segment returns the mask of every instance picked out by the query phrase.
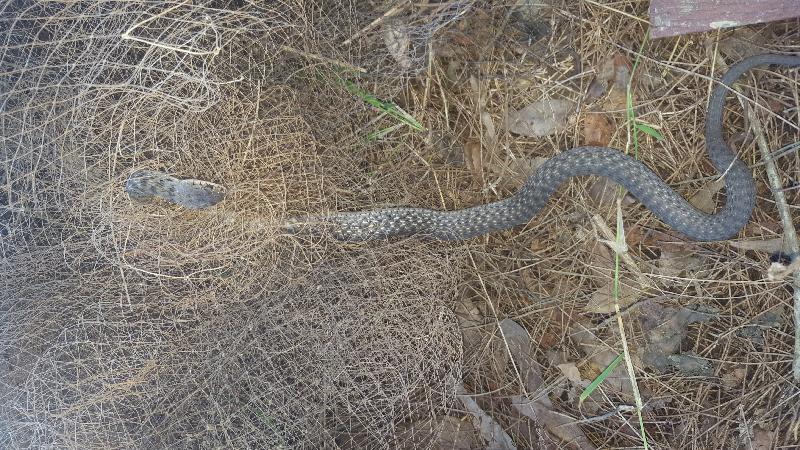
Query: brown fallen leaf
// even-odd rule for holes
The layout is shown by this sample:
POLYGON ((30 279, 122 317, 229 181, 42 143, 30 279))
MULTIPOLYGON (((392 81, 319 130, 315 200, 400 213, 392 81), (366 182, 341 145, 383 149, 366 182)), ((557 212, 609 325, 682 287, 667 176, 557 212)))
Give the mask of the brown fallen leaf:
POLYGON ((726 35, 725 38, 720 40, 718 44, 718 50, 732 61, 738 61, 747 57, 764 53, 767 40, 765 36, 748 27, 739 27, 726 35))
POLYGON ((662 250, 659 258, 657 262, 658 266, 658 273, 666 277, 679 277, 688 271, 692 271, 701 268, 706 259, 704 258, 688 247, 682 247, 679 251, 675 251, 667 249, 662 250))
POLYGON ((478 177, 483 171, 482 148, 480 140, 476 139, 469 139, 464 145, 464 159, 467 163, 467 165, 474 174, 478 177))
POLYGON ((613 280, 609 280, 605 284, 594 291, 584 307, 583 310, 588 313, 603 314, 607 314, 615 312, 615 303, 619 303, 621 309, 623 309, 631 305, 641 298, 643 294, 641 289, 631 286, 624 282, 620 282, 617 294, 616 301, 614 294, 614 286, 613 280))
POLYGON ((517 111, 513 110, 509 111, 506 121, 506 128, 513 133, 533 137, 540 137, 554 134, 565 129, 567 124, 567 119, 574 110, 575 106, 574 102, 563 99, 543 99, 532 103, 517 111))
MULTIPOLYGON (((492 334, 485 332, 483 324, 490 320, 479 306, 469 298, 463 298, 454 304, 454 310, 461 329, 464 349, 470 351, 481 351, 475 366, 471 369, 477 372, 485 371, 491 373, 496 372, 498 367, 505 370, 509 357, 504 345, 497 345, 492 334)), ((492 390, 499 386, 491 386, 492 390)))
POLYGON ((608 97, 603 105, 603 110, 619 110, 625 108, 627 101, 627 86, 631 70, 631 64, 628 58, 624 55, 620 53, 615 53, 608 58, 598 67, 596 76, 590 85, 585 98, 589 101, 605 96, 608 92, 608 97))
POLYGON ((584 386, 588 385, 581 375, 580 370, 574 362, 569 362, 565 363, 559 364, 557 366, 564 376, 575 385, 584 386))
POLYGON ((683 375, 687 376, 714 377, 714 368, 712 363, 707 359, 694 354, 688 351, 687 353, 667 356, 667 360, 670 368, 683 375))
POLYGON ((523 396, 516 395, 510 397, 512 405, 517 411, 533 420, 543 423, 550 433, 564 442, 570 443, 582 450, 593 450, 597 448, 585 435, 577 424, 578 420, 570 416, 553 410, 549 400, 545 403, 540 401, 531 401, 523 396))
POLYGON ((467 449, 480 447, 480 443, 478 439, 476 431, 471 421, 460 420, 454 417, 448 416, 444 416, 441 420, 439 429, 434 442, 432 442, 432 448, 445 450, 456 449, 467 449))
POLYGON ((746 379, 747 369, 740 367, 731 371, 724 373, 721 378, 722 384, 729 388, 741 387, 743 381, 746 379))
POLYGON ((483 110, 480 114, 481 121, 484 126, 484 136, 490 148, 495 146, 497 142, 497 135, 493 120, 490 114, 483 110))
MULTIPOLYGON (((588 439, 578 424, 576 419, 554 410, 552 402, 546 395, 542 394, 533 399, 523 395, 517 395, 511 396, 512 406, 520 413, 530 418, 537 423, 543 424, 547 431, 563 441, 576 445, 581 449, 592 450, 596 448, 588 439)), ((514 321, 510 319, 504 319, 500 324, 507 346, 522 377, 526 392, 530 395, 534 395, 540 392, 543 385, 543 379, 534 355, 535 347, 526 330, 514 321)))
POLYGON ((510 163, 509 167, 515 175, 514 177, 516 181, 523 182, 527 180, 539 167, 549 160, 549 158, 536 156, 535 157, 525 158, 519 158, 510 163))
POLYGON ((553 391, 553 395, 565 396, 570 402, 581 403, 581 410, 584 414, 589 415, 595 414, 603 409, 606 403, 599 392, 592 395, 581 402, 580 396, 583 391, 600 372, 591 365, 584 365, 583 369, 579 368, 575 362, 567 362, 556 365, 559 369, 570 382, 569 384, 564 384, 560 390, 553 391))
POLYGON ((485 448, 500 450, 517 450, 511 438, 504 430, 500 424, 484 411, 466 390, 462 384, 457 387, 457 396, 464 406, 467 412, 472 415, 473 421, 473 425, 478 431, 485 444, 485 448))
POLYGON ((749 448, 751 450, 768 450, 776 448, 774 444, 776 441, 777 435, 777 431, 768 431, 757 426, 753 428, 753 433, 749 448))
POLYGON ((613 138, 616 128, 612 120, 607 114, 597 113, 586 114, 584 121, 583 136, 585 145, 594 146, 608 146, 613 138))
POLYGON ((779 305, 761 313, 747 325, 736 330, 735 335, 751 341, 754 345, 763 347, 766 344, 765 333, 768 329, 780 327, 784 323, 783 319, 784 309, 782 305, 779 305))
POLYGON ((431 129, 426 137, 426 142, 431 148, 435 150, 441 160, 446 164, 460 167, 464 165, 464 159, 465 151, 463 145, 456 140, 452 133, 446 131, 438 131, 431 129))
POLYGON ((626 89, 630 76, 632 66, 628 57, 620 53, 616 53, 611 60, 611 65, 613 69, 613 86, 618 89, 626 89))
POLYGON ((688 371, 685 375, 695 375, 694 371, 706 361, 694 355, 686 355, 686 359, 679 355, 680 347, 682 341, 686 335, 690 324, 707 321, 713 318, 715 311, 707 306, 705 311, 683 307, 677 307, 665 306, 652 302, 641 306, 639 316, 642 329, 645 333, 647 344, 639 353, 643 364, 661 373, 673 369, 679 372, 684 368, 688 371))
POLYGON ((724 186, 724 182, 722 179, 718 179, 706 184, 689 199, 689 203, 704 212, 709 213, 713 213, 715 208, 714 195, 720 191, 724 186))

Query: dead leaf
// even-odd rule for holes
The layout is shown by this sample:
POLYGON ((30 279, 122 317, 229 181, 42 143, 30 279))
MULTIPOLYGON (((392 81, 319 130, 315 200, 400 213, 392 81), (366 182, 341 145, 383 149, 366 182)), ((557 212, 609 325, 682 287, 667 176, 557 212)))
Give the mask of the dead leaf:
POLYGON ((486 107, 487 103, 486 89, 482 89, 477 77, 472 74, 469 78, 469 85, 475 100, 475 104, 480 112, 486 107))
POLYGON ((657 263, 658 265, 658 273, 666 277, 678 277, 687 272, 699 269, 704 262, 704 258, 700 256, 694 251, 684 246, 679 252, 671 251, 666 249, 662 251, 657 263))
POLYGON ((534 349, 528 333, 524 328, 511 319, 504 319, 500 324, 500 328, 512 357, 519 370, 526 388, 528 392, 534 392, 540 389, 543 384, 543 379, 533 353, 534 349))
POLYGON ((585 97, 587 101, 594 100, 603 96, 607 92, 608 88, 608 82, 602 79, 597 75, 592 81, 589 86, 586 93, 585 97))
POLYGON ((605 205, 610 205, 615 203, 620 187, 620 185, 609 178, 604 177, 600 177, 594 182, 593 182, 589 188, 588 193, 590 197, 596 205, 600 206, 605 205))
POLYGON ((614 260, 614 256, 609 248, 604 243, 596 242, 592 248, 589 260, 590 267, 594 275, 601 277, 607 277, 613 272, 615 265, 614 260))
POLYGON ((705 307, 705 311, 684 307, 676 308, 651 302, 641 307, 639 316, 642 329, 645 333, 647 345, 641 352, 640 356, 643 364, 661 373, 674 369, 679 371, 684 369, 690 372, 685 375, 694 375, 693 369, 699 369, 703 362, 694 355, 689 354, 677 357, 681 343, 688 331, 688 326, 691 324, 710 320, 716 312, 713 308, 705 307), (694 358, 693 362, 685 358, 694 358))
POLYGON ((558 368, 567 379, 574 384, 580 386, 585 387, 589 383, 582 378, 580 371, 574 362, 570 362, 557 365, 558 368))
POLYGON ((612 79, 614 87, 620 89, 626 89, 630 78, 631 64, 630 60, 625 55, 618 53, 613 56, 611 63, 613 70, 613 77, 612 79))
POLYGON ((464 146, 464 158, 468 166, 474 174, 480 174, 483 172, 482 149, 480 140, 476 139, 469 139, 464 146))
POLYGON ((615 131, 615 127, 613 122, 607 114, 587 114, 584 119, 584 125, 583 134, 585 145, 592 146, 608 146, 610 143, 615 131))
POLYGON ((605 314, 616 312, 615 303, 619 303, 621 310, 631 305, 641 298, 642 294, 641 289, 634 288, 623 282, 620 281, 618 295, 616 301, 613 292, 613 280, 609 279, 607 283, 595 290, 592 294, 589 300, 583 309, 586 313, 605 314))
POLYGON ((707 306, 708 311, 702 311, 685 307, 678 307, 664 306, 653 302, 642 306, 640 316, 643 330, 647 335, 650 348, 666 354, 675 354, 680 348, 680 343, 687 333, 689 324, 707 321, 711 319, 716 311, 707 306))
POLYGON ((779 305, 761 313, 747 325, 737 330, 735 334, 740 337, 750 340, 754 344, 760 346, 764 346, 766 342, 764 335, 765 330, 771 328, 779 328, 783 323, 783 317, 784 309, 782 305, 779 305))
POLYGON ((512 183, 523 183, 542 165, 550 159, 548 158, 542 157, 519 158, 514 160, 509 163, 508 168, 512 174, 505 179, 512 183))
POLYGON ((576 445, 583 450, 593 450, 597 448, 586 436, 577 424, 578 419, 572 417, 562 413, 552 410, 552 405, 546 405, 539 401, 531 401, 523 396, 516 395, 511 397, 512 406, 522 414, 544 424, 548 431, 561 440, 576 445))
POLYGON ((723 384, 730 388, 734 388, 740 386, 745 381, 747 374, 747 369, 743 367, 739 367, 731 371, 723 374, 722 379, 723 384))
POLYGON ((480 115, 482 124, 484 125, 484 137, 488 142, 490 147, 493 147, 497 142, 497 135, 493 120, 488 112, 482 111, 480 115))
POLYGON ((431 128, 426 138, 426 143, 432 147, 438 154, 441 159, 447 164, 458 166, 463 166, 465 153, 464 146, 457 142, 451 132, 445 131, 437 131, 431 128))
POLYGON ((399 24, 395 24, 383 27, 383 38, 388 51, 398 63, 402 69, 406 70, 412 67, 413 64, 409 52, 411 41, 408 29, 405 25, 399 24))
POLYGON ((688 200, 694 206, 702 211, 710 214, 713 213, 715 208, 714 195, 720 191, 725 185, 723 179, 717 179, 705 185, 688 200))
POLYGON ((506 122, 506 126, 511 132, 525 136, 538 137, 546 136, 554 134, 565 129, 567 124, 567 118, 574 111, 575 105, 572 101, 562 99, 544 99, 532 103, 518 111, 510 110, 506 122))
POLYGON ((733 61, 738 61, 747 57, 765 53, 764 47, 766 43, 766 39, 764 35, 755 31, 751 28, 747 27, 738 27, 719 41, 718 46, 719 51, 728 58, 733 61))
POLYGON ((604 104, 604 110, 618 110, 624 108, 627 103, 627 85, 630 77, 631 65, 629 60, 624 54, 616 53, 604 61, 597 70, 597 75, 590 85, 586 95, 586 100, 593 100, 609 94, 607 101, 604 104))
POLYGON ((484 411, 471 396, 467 394, 466 390, 462 384, 457 387, 457 396, 461 401, 465 408, 473 417, 473 424, 480 434, 485 444, 485 448, 489 449, 506 450, 516 449, 512 439, 495 420, 484 411))
POLYGON ((456 85, 462 82, 464 78, 464 73, 462 65, 460 61, 453 59, 448 62, 448 64, 445 73, 445 77, 448 82, 452 85, 456 85))
MULTIPOLYGON (((545 395, 540 395, 535 399, 530 399, 522 395, 511 396, 512 405, 516 410, 538 423, 542 423, 549 432, 563 441, 576 444, 582 449, 591 450, 596 448, 588 439, 576 423, 576 419, 553 410, 552 401, 545 395)), ((514 321, 510 319, 505 319, 499 323, 510 352, 523 379, 526 391, 529 395, 538 393, 543 385, 543 379, 534 355, 535 347, 526 330, 514 321)))
POLYGON ((773 444, 775 443, 777 435, 776 431, 768 431, 756 426, 753 429, 753 433, 751 441, 748 450, 770 450, 776 448, 773 444))
POLYGON ((674 355, 669 355, 667 359, 671 368, 682 375, 689 376, 712 377, 714 374, 714 368, 712 363, 708 359, 700 357, 688 351, 687 353, 674 355))

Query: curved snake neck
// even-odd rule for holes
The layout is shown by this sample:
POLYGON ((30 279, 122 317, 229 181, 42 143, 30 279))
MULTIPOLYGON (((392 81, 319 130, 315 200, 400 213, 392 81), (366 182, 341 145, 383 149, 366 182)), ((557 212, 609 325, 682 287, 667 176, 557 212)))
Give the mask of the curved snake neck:
POLYGON ((723 108, 729 88, 743 73, 757 66, 768 65, 800 66, 800 56, 764 54, 747 58, 732 66, 712 91, 705 130, 706 144, 711 161, 718 172, 723 173, 727 196, 726 206, 714 214, 707 214, 695 208, 641 162, 613 148, 588 146, 572 148, 557 155, 547 161, 534 172, 519 191, 509 198, 486 204, 453 211, 442 211, 420 208, 388 208, 293 219, 286 229, 292 233, 327 230, 339 240, 353 241, 382 239, 394 236, 423 235, 442 240, 457 240, 466 239, 526 223, 540 211, 559 187, 571 177, 590 175, 605 176, 622 185, 661 220, 678 231, 695 240, 706 241, 723 240, 736 234, 748 221, 754 208, 755 186, 750 169, 742 162, 726 144, 722 131, 723 108))

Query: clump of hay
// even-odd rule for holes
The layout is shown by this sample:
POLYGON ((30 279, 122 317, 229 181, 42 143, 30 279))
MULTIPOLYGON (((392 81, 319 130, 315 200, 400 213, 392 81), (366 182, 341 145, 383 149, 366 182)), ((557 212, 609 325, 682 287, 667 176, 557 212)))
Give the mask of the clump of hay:
MULTIPOLYGON (((351 183, 351 159, 319 138, 339 126, 320 119, 353 107, 348 97, 315 103, 296 87, 308 83, 333 90, 318 76, 327 70, 309 51, 356 66, 397 67, 384 43, 336 48, 338 33, 369 29, 383 11, 351 13, 346 2, 295 10, 286 5, 262 7, 221 3, 92 2, 66 3, 12 2, 1 11, 2 69, 0 73, 2 148, 0 264, 4 273, 0 311, 0 417, 3 447, 78 446, 85 448, 173 446, 365 446, 390 443, 401 425, 432 422, 450 406, 461 368, 461 337, 448 302, 454 295, 458 265, 446 251, 433 252, 422 243, 401 243, 347 250, 324 241, 299 241, 276 234, 276 225, 290 214, 336 208, 336 192, 351 183), (186 211, 165 204, 132 202, 121 190, 126 177, 143 167, 225 184, 230 195, 220 207, 206 211, 186 211)), ((436 26, 420 26, 408 35, 422 40, 436 26)), ((459 12, 447 10, 432 15, 441 25, 459 12)))

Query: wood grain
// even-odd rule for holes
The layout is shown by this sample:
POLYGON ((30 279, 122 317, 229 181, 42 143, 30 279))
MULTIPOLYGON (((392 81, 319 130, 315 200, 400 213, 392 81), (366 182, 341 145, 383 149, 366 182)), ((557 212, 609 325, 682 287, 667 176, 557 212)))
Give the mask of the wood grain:
POLYGON ((665 37, 764 22, 800 17, 800 0, 650 0, 651 36, 655 38, 665 37))

